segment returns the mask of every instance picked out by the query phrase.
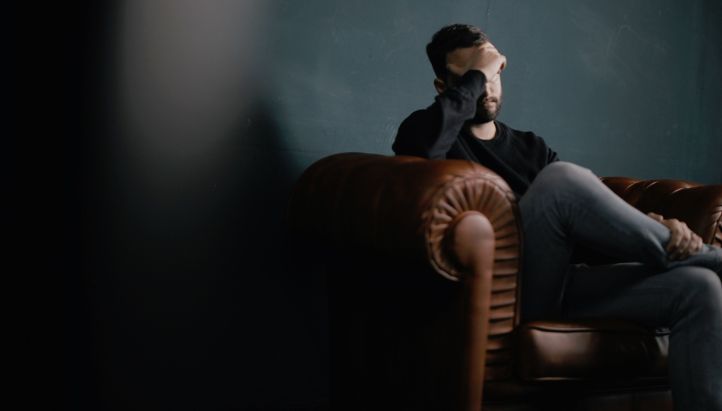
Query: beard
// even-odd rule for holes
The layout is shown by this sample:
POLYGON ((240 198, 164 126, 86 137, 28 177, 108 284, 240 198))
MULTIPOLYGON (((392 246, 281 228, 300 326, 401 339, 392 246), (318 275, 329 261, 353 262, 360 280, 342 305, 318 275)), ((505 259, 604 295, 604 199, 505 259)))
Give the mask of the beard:
POLYGON ((477 100, 477 107, 475 115, 471 122, 474 124, 480 124, 487 123, 496 119, 501 109, 501 97, 489 97, 482 99, 477 100), (490 106, 492 107, 487 107, 487 103, 496 103, 490 106))

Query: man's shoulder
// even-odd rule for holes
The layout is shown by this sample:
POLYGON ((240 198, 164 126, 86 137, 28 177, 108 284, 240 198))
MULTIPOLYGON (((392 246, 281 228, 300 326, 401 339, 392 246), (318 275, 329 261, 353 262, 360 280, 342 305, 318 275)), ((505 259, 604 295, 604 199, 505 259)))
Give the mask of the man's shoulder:
POLYGON ((429 113, 431 109, 427 108, 414 111, 405 118, 401 123, 398 128, 396 136, 392 145, 392 150, 398 155, 415 155, 424 157, 426 147, 424 147, 425 141, 423 137, 432 127, 433 121, 433 114, 429 113))
POLYGON ((419 109, 414 111, 410 114, 402 121, 401 125, 407 124, 407 125, 416 123, 425 122, 433 119, 434 114, 430 106, 423 109, 419 109))
POLYGON ((417 136, 434 128, 433 126, 438 119, 436 118, 431 106, 424 109, 417 110, 408 115, 400 124, 397 133, 397 139, 416 138, 417 136))

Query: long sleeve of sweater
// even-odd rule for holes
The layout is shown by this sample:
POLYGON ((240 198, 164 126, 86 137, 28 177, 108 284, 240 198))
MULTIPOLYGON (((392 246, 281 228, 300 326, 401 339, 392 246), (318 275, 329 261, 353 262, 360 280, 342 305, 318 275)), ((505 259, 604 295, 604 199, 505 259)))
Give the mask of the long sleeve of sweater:
POLYGON ((431 159, 444 159, 455 142, 465 122, 475 116, 478 99, 485 94, 486 79, 484 74, 477 70, 469 70, 464 74, 456 85, 437 95, 433 104, 426 109, 414 112, 401 123, 392 147, 393 151, 398 155, 410 155, 423 157, 431 159))

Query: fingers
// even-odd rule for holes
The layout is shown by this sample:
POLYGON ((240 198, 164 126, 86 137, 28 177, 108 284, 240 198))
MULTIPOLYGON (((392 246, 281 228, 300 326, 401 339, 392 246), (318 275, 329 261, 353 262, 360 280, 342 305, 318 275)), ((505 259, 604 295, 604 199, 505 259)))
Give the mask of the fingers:
POLYGON ((701 251, 704 245, 704 242, 700 236, 693 232, 692 232, 690 228, 691 237, 688 256, 691 255, 695 254, 701 251))
POLYGON ((647 213, 647 217, 648 216, 656 221, 661 223, 663 221, 663 217, 660 215, 653 212, 651 212, 647 213))
POLYGON ((696 236, 684 223, 676 219, 666 219, 662 216, 650 211, 647 215, 654 220, 666 226, 670 232, 670 238, 667 243, 665 250, 670 260, 682 260, 697 251, 702 246, 698 246, 696 236))
POLYGON ((487 49, 488 50, 493 50, 498 52, 497 48, 490 42, 489 43, 488 41, 484 43, 479 45, 477 48, 481 50, 487 49))
POLYGON ((691 255, 695 254, 702 250, 704 243, 702 239, 695 233, 683 222, 676 219, 666 219, 662 216, 652 212, 646 214, 651 218, 667 227, 670 232, 670 238, 665 249, 670 260, 683 260, 687 258, 691 255))
POLYGON ((670 239, 666 247, 669 260, 683 260, 700 251, 703 245, 702 239, 697 235, 684 223, 675 219, 663 220, 663 222, 670 230, 670 239))
POLYGON ((485 65, 489 64, 494 65, 498 65, 494 71, 494 74, 500 73, 502 71, 506 68, 507 62, 506 56, 500 53, 496 47, 490 42, 487 42, 482 44, 477 47, 478 54, 477 60, 485 63, 485 65))
POLYGON ((687 258, 690 254, 691 250, 690 249, 691 247, 692 237, 689 230, 682 228, 680 231, 680 239, 678 245, 675 250, 670 253, 670 259, 675 260, 683 260, 687 258))
POLYGON ((685 245, 684 244, 680 250, 678 257, 679 260, 683 260, 694 254, 700 250, 696 245, 696 241, 694 232, 689 237, 689 241, 685 245))
POLYGON ((664 220, 663 223, 667 226, 670 231, 670 238, 667 243, 665 251, 667 252, 668 258, 672 260, 676 260, 678 256, 678 252, 683 241, 683 233, 680 229, 679 225, 677 224, 677 220, 664 220))

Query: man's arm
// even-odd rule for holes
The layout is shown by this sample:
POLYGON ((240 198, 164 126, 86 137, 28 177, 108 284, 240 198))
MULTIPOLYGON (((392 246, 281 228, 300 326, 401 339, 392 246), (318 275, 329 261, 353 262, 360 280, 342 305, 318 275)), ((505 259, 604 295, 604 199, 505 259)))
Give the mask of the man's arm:
POLYGON ((484 95, 486 78, 482 72, 477 70, 468 70, 454 87, 450 87, 436 97, 434 103, 425 110, 415 112, 404 120, 399 128, 392 148, 397 155, 410 155, 419 156, 431 159, 444 159, 454 143, 465 122, 475 116, 477 100, 484 95))
POLYGON ((506 67, 506 59, 490 42, 480 45, 456 50, 457 56, 452 63, 447 64, 447 69, 451 76, 459 78, 454 85, 447 84, 438 79, 435 83, 439 94, 432 105, 424 111, 417 112, 408 117, 401 125, 392 148, 396 154, 421 156, 432 159, 443 159, 454 144, 465 122, 475 116, 478 99, 484 95, 487 79, 499 74, 506 67))

